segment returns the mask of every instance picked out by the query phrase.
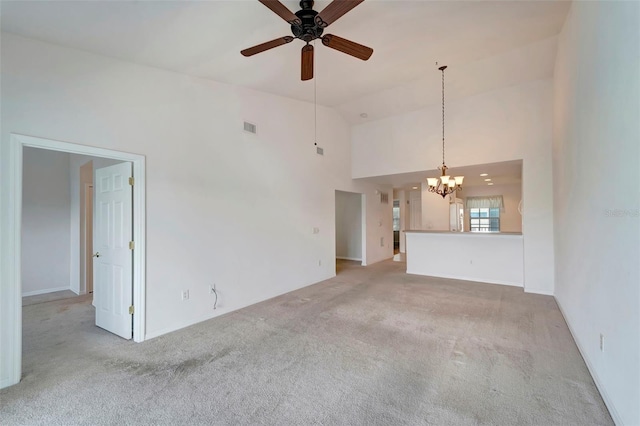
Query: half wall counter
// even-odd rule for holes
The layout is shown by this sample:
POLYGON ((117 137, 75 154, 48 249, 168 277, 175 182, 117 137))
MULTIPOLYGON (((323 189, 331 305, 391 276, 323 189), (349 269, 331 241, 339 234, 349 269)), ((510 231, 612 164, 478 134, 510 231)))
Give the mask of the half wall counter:
POLYGON ((406 251, 407 273, 421 275, 464 280, 524 287, 523 237, 521 233, 482 233, 416 230, 406 230, 406 251))

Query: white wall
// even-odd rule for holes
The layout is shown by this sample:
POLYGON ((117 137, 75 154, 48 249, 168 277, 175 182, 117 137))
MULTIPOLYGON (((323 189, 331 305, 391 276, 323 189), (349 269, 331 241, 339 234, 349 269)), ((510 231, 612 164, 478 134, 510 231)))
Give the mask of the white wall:
POLYGON ((354 260, 362 260, 362 194, 350 193, 336 190, 336 258, 354 260))
POLYGON ((70 252, 69 248, 70 230, 69 154, 33 148, 25 148, 23 158, 22 231, 22 295, 26 296, 70 289, 70 252))
POLYGON ((561 34, 555 70, 554 89, 554 200, 556 271, 556 298, 585 360, 617 424, 640 425, 640 275, 639 270, 640 246, 640 126, 640 2, 574 2, 561 34), (599 347, 600 333, 604 335, 604 352, 599 347))
MULTIPOLYGON (((501 232, 522 232, 522 217, 518 210, 518 206, 522 198, 522 183, 515 183, 513 184, 505 184, 489 186, 487 185, 465 187, 459 197, 466 201, 467 197, 494 196, 500 195, 503 197, 504 209, 500 213, 500 228, 501 232)), ((470 230, 470 219, 468 209, 465 209, 465 230, 470 230)))
POLYGON ((428 184, 426 181, 421 183, 421 214, 422 218, 421 223, 421 229, 428 230, 441 230, 448 231, 450 226, 449 219, 449 206, 450 200, 449 196, 444 198, 441 196, 428 191, 428 184))
MULTIPOLYGON (((553 259, 553 211, 551 156, 552 80, 540 80, 489 92, 448 103, 446 125, 447 132, 446 159, 452 175, 456 174, 455 167, 523 159, 523 197, 526 201, 523 218, 525 291, 552 294, 554 286, 553 259)), ((352 128, 353 177, 368 177, 434 169, 441 163, 441 109, 435 105, 418 111, 356 126, 352 128)))
POLYGON ((409 225, 408 229, 415 230, 422 229, 422 210, 421 190, 412 190, 408 192, 407 190, 409 199, 408 209, 409 225))
MULTIPOLYGON (((363 256, 368 264, 393 257, 392 204, 379 204, 374 190, 388 188, 352 182, 349 126, 334 110, 318 107, 318 140, 326 155, 317 156, 310 124, 313 120, 313 105, 246 89, 150 68, 14 36, 2 34, 2 182, 7 186, 9 133, 13 132, 146 155, 147 259, 147 336, 154 336, 335 276, 335 190, 364 193, 368 245, 363 256), (213 312, 213 301, 207 287, 215 282, 219 292, 219 309, 213 312), (243 119, 257 124, 258 135, 243 133, 243 119), (182 302, 181 290, 190 289, 190 300, 182 302), (379 246, 380 236, 387 241, 384 247, 379 246)), ((6 221, 6 190, 2 189, 2 233, 9 233, 12 225, 6 221)), ((12 284, 4 274, 0 292, 12 284)), ((312 90, 312 82, 300 82, 312 90)))

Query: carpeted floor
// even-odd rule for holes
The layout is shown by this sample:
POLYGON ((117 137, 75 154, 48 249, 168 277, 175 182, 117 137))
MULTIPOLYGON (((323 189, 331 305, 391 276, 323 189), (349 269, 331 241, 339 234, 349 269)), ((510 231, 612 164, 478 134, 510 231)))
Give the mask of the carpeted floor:
POLYGON ((338 277, 141 344, 124 341, 94 326, 90 296, 56 301, 24 307, 24 373, 22 383, 0 391, 0 424, 5 425, 137 424, 242 425, 464 425, 487 424, 512 425, 608 425, 613 423, 552 297, 524 293, 517 288, 407 275, 403 263, 388 261, 366 267, 341 263, 338 277))

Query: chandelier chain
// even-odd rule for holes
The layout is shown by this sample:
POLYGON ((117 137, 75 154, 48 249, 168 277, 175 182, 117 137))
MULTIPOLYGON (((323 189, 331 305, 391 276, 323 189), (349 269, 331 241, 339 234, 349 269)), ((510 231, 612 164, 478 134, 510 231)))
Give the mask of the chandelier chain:
MULTIPOLYGON (((313 79, 314 85, 314 145, 318 146, 317 145, 317 76, 315 70, 315 60, 313 64, 313 68, 315 78, 313 79)), ((313 41, 314 47, 315 50, 315 40, 313 41)))
POLYGON ((442 69, 442 144, 443 162, 443 166, 445 163, 445 109, 445 94, 444 73, 444 69, 442 69))

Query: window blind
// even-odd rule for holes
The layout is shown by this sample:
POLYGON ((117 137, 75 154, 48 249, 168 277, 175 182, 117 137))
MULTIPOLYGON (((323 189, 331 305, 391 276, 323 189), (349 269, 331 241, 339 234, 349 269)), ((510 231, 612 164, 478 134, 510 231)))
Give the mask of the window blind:
POLYGON ((498 208, 502 211, 504 211, 504 207, 503 196, 499 195, 499 196, 470 197, 467 197, 465 201, 465 209, 478 208, 498 208))

